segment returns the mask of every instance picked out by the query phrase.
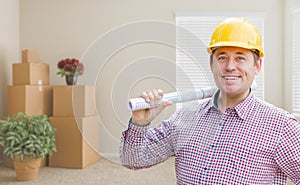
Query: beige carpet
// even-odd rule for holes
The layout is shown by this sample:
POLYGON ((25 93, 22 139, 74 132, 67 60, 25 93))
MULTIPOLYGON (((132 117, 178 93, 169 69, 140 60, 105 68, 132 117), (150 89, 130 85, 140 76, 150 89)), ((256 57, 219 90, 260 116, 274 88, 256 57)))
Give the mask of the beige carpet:
MULTIPOLYGON (((94 164, 83 169, 66 169, 62 168, 42 167, 40 170, 39 175, 37 179, 32 181, 20 182, 15 179, 15 171, 10 168, 4 167, 0 165, 0 185, 174 185, 176 184, 174 163, 174 159, 172 158, 163 163, 151 168, 147 169, 133 171, 125 168, 116 163, 112 162, 101 157, 100 161, 94 164)), ((289 181, 288 180, 287 185, 295 185, 289 181)))
POLYGON ((0 184, 3 185, 159 185, 176 185, 175 175, 174 160, 173 158, 163 163, 151 168, 147 169, 133 171, 125 168, 120 165, 102 158, 98 162, 83 169, 66 169, 62 168, 42 167, 36 180, 23 182, 19 182, 15 180, 15 172, 13 169, 1 166, 0 167, 0 184))

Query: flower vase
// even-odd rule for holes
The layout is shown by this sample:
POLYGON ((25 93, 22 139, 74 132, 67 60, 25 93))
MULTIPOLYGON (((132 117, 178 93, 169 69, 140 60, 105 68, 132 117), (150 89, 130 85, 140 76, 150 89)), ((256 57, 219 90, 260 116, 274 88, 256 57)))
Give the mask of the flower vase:
POLYGON ((74 76, 72 75, 70 76, 65 76, 66 78, 66 84, 69 85, 76 85, 77 80, 77 76, 75 74, 74 76))

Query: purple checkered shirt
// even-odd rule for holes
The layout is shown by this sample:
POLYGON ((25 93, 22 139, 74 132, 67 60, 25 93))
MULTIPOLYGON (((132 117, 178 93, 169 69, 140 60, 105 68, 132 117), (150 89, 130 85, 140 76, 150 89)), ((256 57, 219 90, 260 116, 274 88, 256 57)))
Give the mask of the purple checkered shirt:
POLYGON ((127 130, 123 132, 120 149, 120 155, 123 166, 133 169, 147 168, 156 164, 160 163, 173 156, 175 157, 175 161, 177 184, 183 185, 198 184, 285 184, 288 176, 295 184, 300 184, 300 124, 292 115, 263 101, 258 99, 251 93, 246 99, 233 108, 229 108, 223 113, 219 111, 215 103, 217 95, 193 109, 189 109, 179 110, 167 120, 161 122, 160 128, 153 128, 149 126, 141 127, 130 123, 127 130))

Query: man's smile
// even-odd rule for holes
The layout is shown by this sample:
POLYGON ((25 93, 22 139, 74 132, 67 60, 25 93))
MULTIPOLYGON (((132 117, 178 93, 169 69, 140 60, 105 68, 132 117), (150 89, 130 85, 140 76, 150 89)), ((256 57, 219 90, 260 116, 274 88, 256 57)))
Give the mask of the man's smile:
POLYGON ((227 81, 232 81, 237 80, 242 77, 240 76, 222 76, 223 79, 227 81))

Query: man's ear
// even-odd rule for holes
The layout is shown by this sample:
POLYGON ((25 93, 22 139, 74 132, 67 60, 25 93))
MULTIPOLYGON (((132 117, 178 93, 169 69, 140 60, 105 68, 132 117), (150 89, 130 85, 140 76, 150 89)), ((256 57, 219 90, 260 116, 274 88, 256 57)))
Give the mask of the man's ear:
POLYGON ((210 68, 212 72, 213 59, 211 55, 210 60, 210 68))
POLYGON ((262 67, 262 58, 258 58, 260 59, 255 62, 255 67, 256 69, 255 74, 258 74, 260 71, 262 67))

